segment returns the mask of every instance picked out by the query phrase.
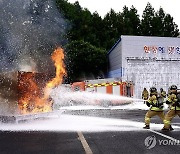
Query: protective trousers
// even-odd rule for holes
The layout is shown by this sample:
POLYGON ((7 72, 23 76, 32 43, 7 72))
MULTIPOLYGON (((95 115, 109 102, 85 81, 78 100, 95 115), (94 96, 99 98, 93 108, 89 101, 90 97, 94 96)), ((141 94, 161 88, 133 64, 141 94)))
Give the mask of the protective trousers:
POLYGON ((164 118, 165 116, 163 111, 152 111, 150 110, 146 113, 145 118, 145 125, 149 125, 150 123, 151 118, 157 115, 157 117, 158 115, 163 122, 164 120, 164 118))
POLYGON ((144 97, 143 99, 145 100, 143 101, 145 105, 146 103, 146 102, 148 99, 148 97, 144 97))
POLYGON ((171 124, 171 121, 177 114, 180 118, 180 110, 175 110, 177 111, 173 110, 169 110, 165 116, 163 123, 164 121, 164 128, 169 129, 171 124))

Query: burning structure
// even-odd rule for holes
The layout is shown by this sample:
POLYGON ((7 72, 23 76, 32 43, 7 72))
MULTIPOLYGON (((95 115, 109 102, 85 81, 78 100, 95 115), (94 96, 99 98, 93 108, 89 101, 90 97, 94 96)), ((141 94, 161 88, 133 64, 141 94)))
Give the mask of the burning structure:
POLYGON ((0 105, 1 111, 0 109, 1 118, 2 119, 13 116, 26 115, 33 115, 31 114, 50 112, 53 110, 53 101, 51 97, 50 96, 51 89, 57 86, 62 83, 62 81, 63 77, 66 73, 63 61, 64 59, 63 49, 61 48, 57 48, 53 53, 51 57, 54 62, 56 69, 56 76, 54 77, 50 74, 31 72, 23 72, 21 71, 4 73, 0 74, 0 105))
POLYGON ((57 8, 55 0, 7 0, 5 1, 0 1, 0 56, 1 56, 0 63, 0 117, 7 118, 5 117, 22 116, 26 116, 38 113, 46 113, 52 111, 52 101, 49 95, 50 95, 51 89, 62 82, 62 77, 65 73, 63 62, 63 50, 59 47, 52 55, 53 63, 51 60, 50 56, 55 47, 65 44, 66 40, 65 35, 67 26, 67 22, 57 8), (56 67, 56 76, 51 75, 55 72, 53 61, 56 67))
MULTIPOLYGON (((45 87, 45 83, 48 81, 49 77, 41 73, 29 72, 23 72, 20 71, 16 72, 12 72, 0 74, 0 88, 1 86, 0 92, 1 104, 0 102, 1 108, 1 114, 7 115, 24 114, 30 113, 33 112, 38 112, 38 109, 42 111, 44 110, 41 106, 41 104, 35 104, 37 98, 40 98, 43 94, 43 88, 45 87)), ((43 101, 42 106, 46 105, 43 101)))

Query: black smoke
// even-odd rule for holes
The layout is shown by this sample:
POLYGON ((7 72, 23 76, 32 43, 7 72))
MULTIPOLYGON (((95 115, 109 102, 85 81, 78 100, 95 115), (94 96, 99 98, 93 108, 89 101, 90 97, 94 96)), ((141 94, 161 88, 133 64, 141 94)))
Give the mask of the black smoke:
POLYGON ((57 9, 55 4, 55 0, 0 0, 0 72, 4 72, 20 70, 26 69, 26 67, 28 72, 30 68, 34 68, 39 72, 52 72, 53 64, 50 58, 50 56, 53 51, 57 46, 61 46, 66 40, 64 37, 66 30, 67 24, 62 16, 57 9))

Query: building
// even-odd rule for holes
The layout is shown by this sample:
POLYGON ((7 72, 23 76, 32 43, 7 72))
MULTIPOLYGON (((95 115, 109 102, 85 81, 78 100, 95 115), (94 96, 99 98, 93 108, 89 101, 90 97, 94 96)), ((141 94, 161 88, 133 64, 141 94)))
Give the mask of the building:
POLYGON ((162 88, 167 91, 170 85, 175 84, 180 88, 180 38, 166 37, 157 37, 135 36, 125 36, 123 35, 112 48, 108 53, 109 63, 109 70, 108 77, 121 78, 123 82, 127 80, 129 81, 133 81, 135 85, 135 97, 141 98, 141 94, 144 87, 149 88, 154 85, 158 90, 162 88))

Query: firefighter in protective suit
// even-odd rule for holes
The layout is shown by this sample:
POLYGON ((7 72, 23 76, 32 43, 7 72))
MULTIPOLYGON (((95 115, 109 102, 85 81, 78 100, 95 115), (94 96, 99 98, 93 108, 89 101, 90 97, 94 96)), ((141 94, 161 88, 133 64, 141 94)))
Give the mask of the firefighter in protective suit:
POLYGON ((166 92, 162 89, 164 88, 160 88, 160 97, 162 98, 166 98, 166 92))
POLYGON ((157 90, 155 87, 151 87, 153 88, 150 88, 150 96, 148 100, 146 101, 146 105, 151 108, 150 109, 146 114, 145 117, 145 127, 142 128, 147 129, 151 128, 150 127, 150 119, 155 116, 157 116, 155 115, 159 116, 162 121, 164 120, 164 116, 163 107, 164 99, 159 99, 158 95, 157 90))
POLYGON ((180 118, 180 93, 177 92, 177 87, 176 85, 172 85, 170 88, 170 92, 166 101, 166 105, 167 103, 170 107, 170 109, 165 116, 164 122, 164 126, 162 130, 165 131, 169 131, 174 129, 171 126, 171 121, 177 114, 180 118))
POLYGON ((142 93, 142 99, 144 99, 144 103, 146 103, 146 99, 147 101, 149 97, 149 93, 145 87, 142 93))

